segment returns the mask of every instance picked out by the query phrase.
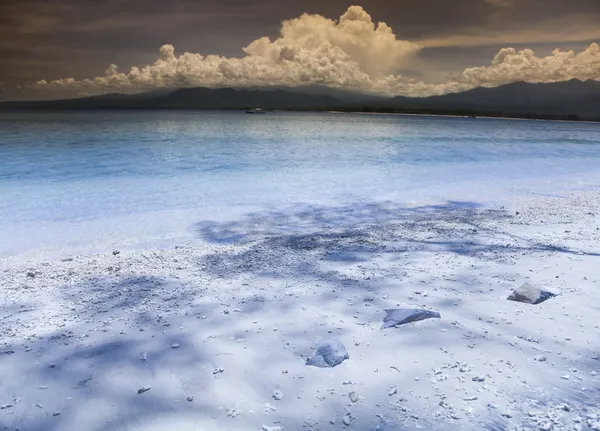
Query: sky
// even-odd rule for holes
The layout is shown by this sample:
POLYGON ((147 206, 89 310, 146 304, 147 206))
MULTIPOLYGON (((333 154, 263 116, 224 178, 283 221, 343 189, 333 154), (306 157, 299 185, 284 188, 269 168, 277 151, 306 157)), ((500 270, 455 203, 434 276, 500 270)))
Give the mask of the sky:
POLYGON ((0 0, 0 100, 24 100, 75 97, 116 92, 132 93, 151 90, 197 86, 228 87, 299 86, 315 84, 382 95, 426 96, 467 90, 479 86, 491 87, 517 81, 553 82, 571 79, 600 79, 600 0, 286 0, 12 0, 0 0))

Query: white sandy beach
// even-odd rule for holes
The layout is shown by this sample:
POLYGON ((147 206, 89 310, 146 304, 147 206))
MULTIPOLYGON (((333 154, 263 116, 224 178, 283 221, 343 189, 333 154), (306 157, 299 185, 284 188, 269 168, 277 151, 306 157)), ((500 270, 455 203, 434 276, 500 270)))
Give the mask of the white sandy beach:
POLYGON ((406 207, 391 203, 344 208, 308 207, 285 213, 261 213, 232 222, 197 225, 205 245, 108 252, 103 254, 42 260, 16 256, 0 260, 0 369, 0 426, 9 430, 374 430, 423 429, 427 430, 600 429, 600 192, 586 191, 551 197, 517 198, 493 209, 454 203, 423 207, 406 207), (318 368, 304 365, 320 341, 335 337, 347 347, 350 358, 334 368, 318 368), (441 313, 441 318, 380 330, 385 308, 421 307, 441 313), (506 301, 506 297, 524 281, 560 294, 538 305, 506 301))

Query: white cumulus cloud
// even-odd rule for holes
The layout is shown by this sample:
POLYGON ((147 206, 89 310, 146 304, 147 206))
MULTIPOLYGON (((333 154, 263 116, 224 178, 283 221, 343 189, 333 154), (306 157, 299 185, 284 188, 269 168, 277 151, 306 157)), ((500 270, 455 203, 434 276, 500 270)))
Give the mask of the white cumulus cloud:
POLYGON ((384 23, 375 24, 369 14, 361 6, 352 6, 336 21, 317 15, 305 14, 297 18, 283 22, 279 37, 274 40, 264 37, 256 40, 243 49, 245 55, 241 58, 228 58, 216 55, 203 56, 197 53, 184 53, 178 56, 173 45, 162 45, 155 63, 140 67, 133 67, 127 72, 120 72, 115 64, 108 67, 104 75, 91 79, 77 80, 70 78, 50 81, 42 80, 31 86, 36 89, 70 91, 80 94, 96 94, 116 91, 134 92, 158 88, 171 88, 195 86, 219 87, 294 86, 319 84, 386 95, 426 96, 466 90, 479 86, 496 86, 515 81, 550 82, 572 79, 600 79, 600 48, 595 42, 579 53, 556 50, 548 57, 538 57, 530 50, 501 49, 488 66, 470 68, 440 84, 430 84, 401 76, 397 71, 410 64, 411 59, 423 48, 419 44, 397 39, 391 28, 384 23))

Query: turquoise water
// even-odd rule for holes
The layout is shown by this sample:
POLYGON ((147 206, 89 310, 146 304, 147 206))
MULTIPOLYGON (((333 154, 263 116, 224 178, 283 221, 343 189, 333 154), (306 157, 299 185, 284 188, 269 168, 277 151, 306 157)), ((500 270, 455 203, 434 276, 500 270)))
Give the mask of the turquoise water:
POLYGON ((121 242, 150 241, 192 235, 191 225, 202 220, 234 218, 251 211, 283 209, 296 204, 335 205, 386 200, 405 202, 464 200, 485 204, 521 194, 597 187, 600 169, 600 125, 585 123, 344 114, 271 113, 255 117, 235 112, 125 111, 121 112, 59 113, 0 113, 0 253, 16 253, 42 247, 51 248, 116 244, 121 242))

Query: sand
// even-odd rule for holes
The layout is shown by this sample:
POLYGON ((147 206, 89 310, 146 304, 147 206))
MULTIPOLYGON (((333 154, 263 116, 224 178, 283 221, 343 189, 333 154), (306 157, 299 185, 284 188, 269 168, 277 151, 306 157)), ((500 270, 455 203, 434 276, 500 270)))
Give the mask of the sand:
POLYGON ((107 250, 102 254, 41 260, 17 256, 0 260, 0 428, 11 430, 411 430, 600 429, 600 193, 589 191, 515 199, 492 208, 452 202, 429 207, 402 206, 389 202, 349 208, 305 207, 285 213, 256 214, 227 224, 212 223, 198 226, 205 243, 161 248, 107 250), (320 343, 329 339, 339 340, 346 348, 350 357, 332 369, 305 365, 320 343), (381 330, 386 308, 422 308, 441 313, 441 317, 381 330), (535 305, 506 300, 513 290, 526 282, 558 295, 535 305))

